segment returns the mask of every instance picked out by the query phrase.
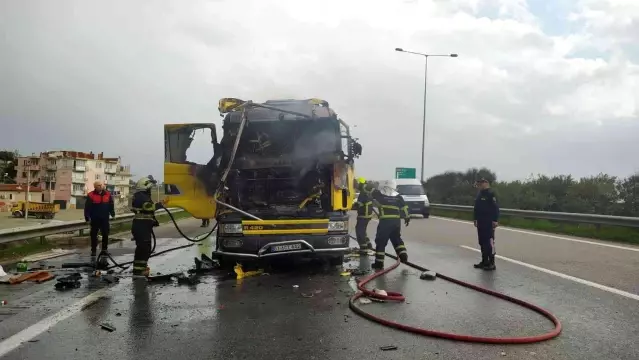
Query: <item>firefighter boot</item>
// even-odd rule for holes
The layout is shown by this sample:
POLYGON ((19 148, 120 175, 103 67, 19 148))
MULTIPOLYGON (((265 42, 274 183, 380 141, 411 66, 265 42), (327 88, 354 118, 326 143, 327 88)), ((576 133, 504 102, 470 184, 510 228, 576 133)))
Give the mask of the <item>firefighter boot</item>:
POLYGON ((376 270, 380 270, 384 269, 384 263, 379 261, 375 261, 372 265, 372 269, 376 270))
POLYGON ((473 265, 475 269, 482 269, 484 268, 489 264, 489 260, 487 256, 484 256, 482 253, 482 258, 481 262, 478 263, 473 265))
POLYGON ((408 257, 406 252, 401 252, 403 253, 400 253, 398 257, 399 257, 399 258, 402 263, 406 263, 408 261, 408 257))
POLYGON ((489 258, 488 262, 484 265, 482 269, 484 270, 491 271, 496 270, 495 259, 494 255, 490 255, 489 258))

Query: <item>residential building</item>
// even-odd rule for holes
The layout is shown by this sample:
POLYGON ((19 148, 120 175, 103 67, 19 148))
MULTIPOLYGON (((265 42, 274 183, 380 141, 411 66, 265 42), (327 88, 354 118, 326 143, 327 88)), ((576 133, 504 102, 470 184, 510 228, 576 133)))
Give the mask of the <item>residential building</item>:
MULTIPOLYGON (((25 201, 27 196, 26 186, 17 184, 0 184, 0 212, 10 211, 11 205, 17 202, 21 201, 25 201)), ((32 186, 29 190, 29 201, 40 202, 42 194, 42 188, 32 186)))
POLYGON ((131 176, 129 166, 122 166, 120 158, 107 158, 101 153, 95 154, 91 152, 87 153, 74 151, 51 151, 18 158, 16 184, 26 184, 29 180, 33 186, 39 187, 42 191, 42 201, 60 203, 61 209, 70 208, 84 208, 85 197, 93 188, 93 183, 97 180, 101 180, 107 185, 107 189, 115 192, 116 207, 121 207, 120 203, 127 202, 126 198, 129 194, 128 183, 131 176), (122 202, 122 195, 126 197, 122 202))

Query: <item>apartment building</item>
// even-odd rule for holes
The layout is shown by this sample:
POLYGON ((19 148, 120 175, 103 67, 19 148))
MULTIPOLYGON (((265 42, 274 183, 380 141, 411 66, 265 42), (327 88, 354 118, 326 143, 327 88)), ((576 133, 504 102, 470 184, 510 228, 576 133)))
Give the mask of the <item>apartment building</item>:
POLYGON ((93 188, 93 183, 97 180, 101 180, 107 185, 107 189, 113 192, 117 208, 122 208, 122 203, 126 205, 129 194, 130 166, 122 166, 120 158, 106 158, 103 153, 95 154, 91 152, 87 153, 75 151, 51 151, 18 158, 16 184, 25 184, 29 181, 32 186, 36 186, 43 190, 41 197, 38 201, 59 203, 62 209, 69 208, 84 208, 85 197, 93 188))

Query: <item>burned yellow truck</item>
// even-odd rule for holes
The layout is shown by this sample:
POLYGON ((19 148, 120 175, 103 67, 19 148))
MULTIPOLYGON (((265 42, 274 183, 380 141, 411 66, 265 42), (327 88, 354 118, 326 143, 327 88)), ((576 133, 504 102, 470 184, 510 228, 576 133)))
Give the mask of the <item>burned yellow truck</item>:
POLYGON ((212 124, 170 124, 165 126, 165 161, 164 174, 167 207, 179 207, 200 219, 215 219, 217 223, 217 238, 212 257, 224 263, 284 256, 325 257, 334 264, 341 263, 349 247, 349 233, 348 212, 354 199, 354 160, 361 155, 362 147, 351 135, 348 125, 332 110, 327 102, 319 99, 295 100, 270 100, 262 103, 226 98, 219 102, 220 113, 223 117, 222 136, 218 143, 217 128, 212 124), (204 129, 210 131, 212 156, 205 165, 187 161, 186 153, 196 132, 204 129))

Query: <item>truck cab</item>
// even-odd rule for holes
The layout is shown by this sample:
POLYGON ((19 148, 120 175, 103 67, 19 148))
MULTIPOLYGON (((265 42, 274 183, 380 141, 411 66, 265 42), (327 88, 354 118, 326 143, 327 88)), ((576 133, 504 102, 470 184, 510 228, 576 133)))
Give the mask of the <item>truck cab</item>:
POLYGON ((220 111, 223 116, 221 141, 217 142, 217 130, 213 124, 182 124, 165 126, 165 184, 167 206, 181 207, 198 219, 215 218, 217 222, 217 240, 212 257, 221 261, 232 260, 232 262, 284 256, 326 257, 339 264, 349 249, 349 233, 348 214, 355 197, 353 160, 361 154, 361 146, 351 137, 348 125, 338 117, 325 101, 317 99, 297 100, 271 100, 260 104, 227 98, 220 101, 220 111), (195 164, 187 162, 184 156, 192 131, 204 127, 210 129, 214 155, 207 164, 195 164))

